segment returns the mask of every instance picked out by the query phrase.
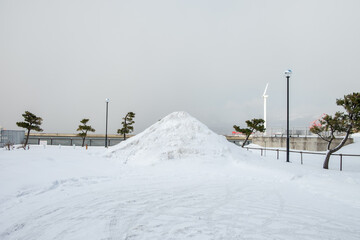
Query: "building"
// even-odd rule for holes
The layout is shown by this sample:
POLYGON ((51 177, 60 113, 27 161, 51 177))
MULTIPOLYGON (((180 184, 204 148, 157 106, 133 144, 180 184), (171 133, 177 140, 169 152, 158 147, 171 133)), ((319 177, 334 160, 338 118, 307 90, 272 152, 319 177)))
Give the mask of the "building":
POLYGON ((0 133, 0 147, 4 147, 7 144, 12 144, 10 145, 18 144, 22 144, 24 143, 25 135, 25 131, 23 130, 2 130, 1 128, 0 133))

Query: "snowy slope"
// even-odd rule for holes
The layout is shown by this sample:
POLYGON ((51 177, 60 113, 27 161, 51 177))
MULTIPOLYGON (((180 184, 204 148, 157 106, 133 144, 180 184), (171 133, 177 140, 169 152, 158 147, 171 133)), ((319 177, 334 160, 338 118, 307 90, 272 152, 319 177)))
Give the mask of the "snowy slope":
POLYGON ((351 138, 353 138, 354 142, 355 143, 347 145, 340 149, 337 153, 356 154, 360 154, 360 133, 356 133, 351 135, 351 138))
POLYGON ((123 158, 126 163, 133 164, 150 165, 162 161, 168 160, 187 159, 213 161, 225 161, 232 160, 235 155, 237 159, 242 155, 244 160, 251 157, 243 150, 233 144, 228 142, 225 137, 217 134, 212 131, 205 125, 185 112, 174 112, 151 126, 141 133, 117 145, 110 148, 106 156, 111 157, 123 158))

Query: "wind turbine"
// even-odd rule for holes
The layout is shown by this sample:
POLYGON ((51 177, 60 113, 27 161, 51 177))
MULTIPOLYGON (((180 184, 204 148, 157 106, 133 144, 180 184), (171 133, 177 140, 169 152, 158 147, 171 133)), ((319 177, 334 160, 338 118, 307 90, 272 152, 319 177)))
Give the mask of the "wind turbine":
POLYGON ((265 131, 264 135, 266 135, 266 103, 268 95, 266 95, 267 90, 269 83, 267 83, 265 89, 264 94, 263 92, 264 107, 264 123, 265 131))

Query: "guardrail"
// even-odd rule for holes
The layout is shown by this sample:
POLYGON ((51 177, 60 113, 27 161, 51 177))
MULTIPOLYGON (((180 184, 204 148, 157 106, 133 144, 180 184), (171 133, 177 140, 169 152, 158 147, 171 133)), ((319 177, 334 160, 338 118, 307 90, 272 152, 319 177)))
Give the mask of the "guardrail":
MULTIPOLYGON (((261 154, 262 157, 265 154, 266 157, 266 151, 275 151, 277 152, 276 157, 277 155, 277 159, 279 159, 279 152, 286 152, 286 150, 282 149, 264 148, 246 147, 247 146, 243 147, 247 149, 247 150, 251 149, 252 150, 260 150, 261 154)), ((299 153, 301 157, 301 164, 303 164, 303 154, 316 155, 326 155, 326 153, 322 152, 301 151, 297 150, 290 150, 289 152, 295 153, 299 153)), ((360 157, 360 155, 354 154, 339 154, 333 153, 332 156, 339 156, 340 158, 340 171, 342 171, 343 167, 342 165, 343 157, 360 157)))

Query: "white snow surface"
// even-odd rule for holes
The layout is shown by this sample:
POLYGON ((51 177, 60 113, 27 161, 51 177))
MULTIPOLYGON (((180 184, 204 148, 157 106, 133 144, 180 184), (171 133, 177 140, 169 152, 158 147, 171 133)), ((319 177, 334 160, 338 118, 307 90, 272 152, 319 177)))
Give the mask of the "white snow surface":
POLYGON ((115 146, 110 148, 106 155, 108 157, 115 157, 124 159, 125 163, 140 165, 149 165, 168 160, 191 159, 197 161, 226 161, 233 160, 234 155, 238 158, 243 155, 245 159, 250 157, 239 148, 233 144, 228 142, 225 136, 221 136, 213 132, 205 125, 185 112, 174 112, 151 126, 141 133, 115 146))
MULTIPOLYGON (((285 163, 283 154, 278 161, 273 152, 261 157, 258 150, 248 151, 228 143, 186 113, 177 112, 168 116, 140 134, 108 150, 101 147, 92 147, 87 150, 79 147, 49 146, 30 146, 30 150, 17 149, 12 151, 0 150, 0 239, 40 240, 59 239, 107 239, 226 239, 300 239, 342 239, 351 240, 360 239, 360 158, 346 157, 344 164, 350 162, 341 173, 336 167, 325 171, 317 163, 322 156, 312 155, 304 156, 304 165, 300 165, 298 154, 291 154, 292 163, 285 163)), ((360 140, 346 147, 355 154, 359 154, 360 140)))

